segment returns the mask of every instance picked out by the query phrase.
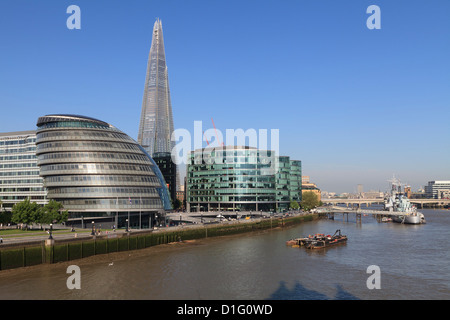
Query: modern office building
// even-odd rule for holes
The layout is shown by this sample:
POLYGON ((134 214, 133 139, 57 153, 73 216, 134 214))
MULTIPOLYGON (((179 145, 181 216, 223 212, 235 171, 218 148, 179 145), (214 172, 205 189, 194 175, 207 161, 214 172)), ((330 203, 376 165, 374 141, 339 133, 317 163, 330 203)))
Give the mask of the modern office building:
POLYGON ((177 174, 177 166, 173 162, 170 153, 162 152, 157 152, 159 153, 154 153, 152 157, 158 166, 164 178, 168 188, 171 199, 173 202, 177 197, 176 180, 177 174))
POLYGON ((288 209, 291 200, 301 201, 301 162, 292 160, 287 157, 277 157, 272 150, 261 150, 251 147, 227 146, 227 147, 199 149, 191 152, 187 167, 186 188, 186 210, 191 212, 200 211, 274 211, 282 211, 288 209), (273 167, 273 161, 277 161, 277 165, 273 167))
POLYGON ((92 223, 106 227, 150 228, 164 215, 165 211, 171 209, 170 198, 164 179, 155 162, 139 144, 127 135, 108 123, 88 117, 72 115, 47 115, 39 118, 37 123, 36 150, 40 172, 47 190, 47 198, 60 202, 69 213, 69 225, 90 228, 92 223))
MULTIPOLYGON (((157 153, 171 153, 176 143, 170 139, 174 129, 173 118, 168 76, 168 69, 166 63, 162 24, 158 18, 154 25, 153 31, 152 42, 148 59, 147 69, 142 106, 140 122, 137 142, 152 156, 157 153)), ((176 187, 177 191, 179 187, 179 179, 177 174, 176 187)))
POLYGON ((39 169, 37 165, 36 148, 36 131, 21 131, 19 132, 0 133, 0 212, 2 209, 10 211, 13 205, 28 198, 31 201, 42 205, 47 203, 46 196, 46 191, 43 184, 43 180, 39 175, 39 169))
POLYGON ((447 198, 449 193, 450 193, 450 180, 443 180, 441 181, 429 181, 427 186, 423 187, 425 188, 425 193, 427 198, 431 198, 438 199, 447 198))

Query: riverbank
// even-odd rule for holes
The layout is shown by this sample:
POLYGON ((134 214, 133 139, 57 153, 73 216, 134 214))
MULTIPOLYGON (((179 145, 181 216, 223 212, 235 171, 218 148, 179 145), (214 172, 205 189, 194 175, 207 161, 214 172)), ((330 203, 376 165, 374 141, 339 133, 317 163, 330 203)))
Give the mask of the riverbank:
POLYGON ((217 237, 292 226, 317 219, 317 214, 304 214, 280 218, 258 219, 240 221, 218 224, 192 225, 179 227, 174 227, 155 230, 110 233, 95 237, 69 238, 55 239, 49 242, 43 240, 0 247, 0 271, 46 264, 52 264, 84 259, 97 256, 137 250, 174 243, 188 243, 193 240, 217 237))

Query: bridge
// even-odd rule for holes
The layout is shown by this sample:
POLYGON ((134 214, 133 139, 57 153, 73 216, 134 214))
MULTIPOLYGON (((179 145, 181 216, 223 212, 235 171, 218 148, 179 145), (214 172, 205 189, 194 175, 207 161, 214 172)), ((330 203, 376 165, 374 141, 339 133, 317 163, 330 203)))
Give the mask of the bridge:
MULTIPOLYGON (((355 199, 333 198, 329 199, 320 199, 325 204, 329 204, 334 205, 343 204, 347 206, 347 207, 352 206, 356 206, 360 207, 364 203, 368 208, 372 204, 384 204, 384 198, 371 198, 363 199, 365 198, 355 199)), ((417 205, 418 207, 423 208, 424 205, 448 206, 450 205, 450 199, 409 199, 410 202, 417 205)))
POLYGON ((345 220, 345 214, 348 222, 348 214, 353 212, 356 216, 356 223, 362 223, 361 215, 373 215, 380 222, 383 217, 392 216, 404 216, 406 213, 398 212, 393 212, 381 210, 377 210, 361 209, 358 207, 355 209, 346 207, 334 206, 323 206, 312 210, 316 213, 321 214, 327 214, 329 218, 334 218, 334 214, 338 213, 342 213, 343 217, 343 220, 345 220))
POLYGON ((237 219, 244 217, 259 218, 267 218, 275 215, 269 212, 257 211, 241 211, 237 212, 227 211, 210 211, 208 212, 177 212, 167 213, 166 217, 176 223, 194 223, 194 224, 218 222, 228 219, 232 218, 237 219))

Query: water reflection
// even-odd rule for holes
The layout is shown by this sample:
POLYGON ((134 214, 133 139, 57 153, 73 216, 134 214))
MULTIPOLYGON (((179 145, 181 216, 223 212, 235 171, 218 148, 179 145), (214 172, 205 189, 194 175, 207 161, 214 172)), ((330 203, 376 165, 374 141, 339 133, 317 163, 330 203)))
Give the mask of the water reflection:
POLYGON ((344 290, 341 285, 336 285, 336 289, 337 291, 334 299, 330 298, 326 295, 317 291, 313 290, 307 288, 297 281, 291 290, 289 289, 284 281, 281 281, 278 289, 270 296, 269 300, 359 300, 356 296, 344 290))

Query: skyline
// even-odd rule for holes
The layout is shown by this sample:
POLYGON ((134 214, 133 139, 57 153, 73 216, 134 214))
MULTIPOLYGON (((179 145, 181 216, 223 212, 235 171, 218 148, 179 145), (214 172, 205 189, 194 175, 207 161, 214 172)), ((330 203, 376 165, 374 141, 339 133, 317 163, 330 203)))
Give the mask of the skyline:
POLYGON ((202 121, 205 130, 214 126, 223 132, 227 129, 279 129, 280 153, 302 161, 302 172, 324 192, 354 192, 361 183, 365 190, 386 190, 393 174, 415 190, 432 180, 450 180, 449 116, 450 88, 450 22, 446 14, 450 11, 450 3, 439 0, 428 6, 418 1, 362 1, 355 3, 292 1, 280 5, 274 1, 223 2, 191 1, 173 3, 162 1, 111 2, 62 1, 57 4, 47 1, 16 1, 7 3, 0 14, 0 78, 1 132, 34 130, 38 117, 48 114, 78 114, 106 121, 137 140, 147 62, 155 19, 159 18, 164 24, 165 51, 170 74, 171 97, 175 129, 184 128, 192 132, 196 121, 202 121), (81 7, 81 30, 68 30, 66 8, 73 3, 81 7), (372 3, 381 7, 381 30, 369 30, 365 24, 370 15, 365 11, 372 3))

